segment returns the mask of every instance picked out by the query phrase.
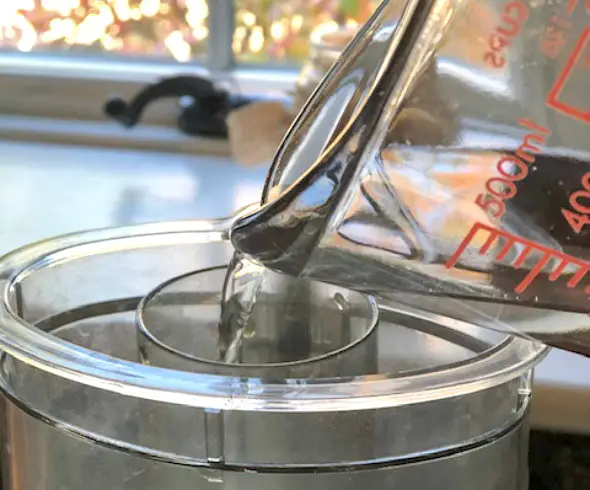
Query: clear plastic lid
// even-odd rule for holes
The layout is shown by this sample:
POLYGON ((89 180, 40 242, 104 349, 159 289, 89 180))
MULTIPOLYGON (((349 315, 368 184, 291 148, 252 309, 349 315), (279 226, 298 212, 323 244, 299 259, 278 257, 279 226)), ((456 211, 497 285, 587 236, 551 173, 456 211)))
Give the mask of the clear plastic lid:
POLYGON ((307 282, 298 292, 313 300, 302 318, 293 328, 306 329, 306 344, 294 358, 293 349, 273 360, 268 355, 290 330, 274 328, 285 319, 284 311, 301 305, 295 294, 289 306, 266 303, 267 338, 258 340, 275 342, 273 349, 256 345, 245 365, 220 363, 203 351, 193 335, 208 331, 209 342, 213 342, 224 268, 233 251, 227 239, 228 220, 150 225, 72 235, 32 245, 6 256, 0 264, 4 293, 0 313, 0 348, 25 364, 54 376, 103 390, 139 398, 212 409, 309 412, 372 409, 446 399, 500 385, 528 372, 546 350, 542 345, 391 302, 379 305, 379 322, 376 326, 376 306, 372 298, 326 284, 307 282), (166 315, 167 304, 157 292, 189 293, 189 304, 181 305, 189 321, 158 330, 165 322, 153 321, 135 338, 136 310, 143 298, 155 289, 143 302, 143 315, 166 315), (176 328, 188 329, 188 337, 169 335, 176 328), (82 335, 84 322, 92 324, 92 336, 82 335), (129 352, 119 352, 127 344, 134 346, 129 352), (113 325, 127 325, 111 332, 113 325), (204 268, 209 271, 185 275, 204 268), (117 314, 126 320, 114 321, 117 314), (208 301, 194 301, 208 296, 208 301))

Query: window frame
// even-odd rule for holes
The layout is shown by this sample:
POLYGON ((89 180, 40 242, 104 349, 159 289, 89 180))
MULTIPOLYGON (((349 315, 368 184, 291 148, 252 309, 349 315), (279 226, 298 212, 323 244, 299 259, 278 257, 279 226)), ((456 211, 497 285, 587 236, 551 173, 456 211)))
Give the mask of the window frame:
POLYGON ((209 8, 207 51, 204 64, 199 58, 185 64, 169 60, 132 60, 116 56, 89 58, 38 53, 5 52, 0 54, 0 138, 78 144, 189 152, 229 153, 227 142, 184 136, 175 126, 180 107, 178 100, 160 100, 148 108, 139 126, 127 131, 103 115, 103 103, 114 95, 130 99, 146 85, 164 77, 182 74, 208 77, 220 86, 241 94, 285 94, 293 89, 298 73, 296 68, 270 66, 238 66, 232 47, 235 19, 235 0, 208 0, 209 8))

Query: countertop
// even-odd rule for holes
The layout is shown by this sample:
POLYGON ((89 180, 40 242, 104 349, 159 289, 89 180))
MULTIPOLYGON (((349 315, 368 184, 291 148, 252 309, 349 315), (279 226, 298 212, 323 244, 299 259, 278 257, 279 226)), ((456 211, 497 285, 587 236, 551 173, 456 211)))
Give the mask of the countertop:
MULTIPOLYGON (((98 149, 0 141, 0 254, 42 238, 85 229, 176 219, 209 218, 228 216, 238 209, 258 200, 267 168, 248 169, 241 167, 222 157, 159 153, 147 151, 128 151, 116 149, 98 149)), ((537 370, 533 416, 534 426, 544 429, 590 434, 590 360, 554 349, 537 370)))

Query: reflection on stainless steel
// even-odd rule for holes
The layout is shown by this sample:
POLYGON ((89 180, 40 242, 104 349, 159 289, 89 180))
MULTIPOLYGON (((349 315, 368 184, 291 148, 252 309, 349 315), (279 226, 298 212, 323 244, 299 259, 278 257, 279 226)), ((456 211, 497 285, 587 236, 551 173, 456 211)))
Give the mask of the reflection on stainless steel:
MULTIPOLYGON (((560 329, 571 332, 589 330, 588 277, 558 260, 544 260, 544 248, 586 264, 590 257, 590 147, 587 84, 590 35, 584 3, 557 3, 492 0, 416 0, 407 2, 385 1, 348 47, 306 105, 281 146, 269 176, 260 209, 236 222, 231 237, 237 248, 273 269, 385 295, 403 291, 418 294, 416 302, 426 295, 442 297, 457 306, 457 316, 466 315, 494 328, 518 330, 541 335, 560 329), (474 227, 490 227, 519 238, 511 250, 503 238, 490 245, 488 253, 478 253, 488 239, 477 233, 456 263, 449 260, 474 227), (492 301, 496 306, 481 307, 470 300, 492 301), (534 244, 523 254, 522 243, 534 244), (545 308, 542 318, 534 311, 545 308)), ((590 353, 590 338, 584 338, 580 349, 590 353)))

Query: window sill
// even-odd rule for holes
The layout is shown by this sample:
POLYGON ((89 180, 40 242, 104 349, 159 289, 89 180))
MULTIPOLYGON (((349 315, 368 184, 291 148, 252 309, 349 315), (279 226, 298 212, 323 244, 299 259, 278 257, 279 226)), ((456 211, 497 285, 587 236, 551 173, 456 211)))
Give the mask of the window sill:
POLYGON ((11 115, 9 116, 0 116, 0 139, 12 141, 39 142, 90 147, 113 148, 121 148, 133 150, 149 150, 173 153, 196 154, 205 154, 224 157, 230 157, 231 153, 228 141, 205 138, 192 137, 182 134, 177 128, 142 124, 132 129, 125 129, 112 122, 71 120, 63 119, 11 115))
POLYGON ((222 73, 211 73, 203 67, 173 63, 144 63, 122 60, 110 61, 106 60, 94 61, 55 56, 29 54, 2 54, 0 60, 0 138, 62 143, 163 150, 167 151, 229 153, 228 143, 185 136, 175 128, 180 106, 177 99, 159 100, 149 106, 137 128, 128 131, 106 118, 103 111, 104 103, 114 95, 130 100, 146 85, 164 77, 184 74, 211 77, 222 87, 241 94, 284 94, 293 88, 298 73, 292 71, 240 69, 222 73))

